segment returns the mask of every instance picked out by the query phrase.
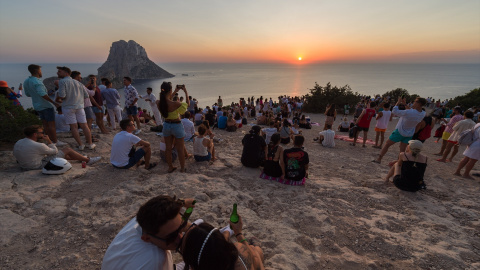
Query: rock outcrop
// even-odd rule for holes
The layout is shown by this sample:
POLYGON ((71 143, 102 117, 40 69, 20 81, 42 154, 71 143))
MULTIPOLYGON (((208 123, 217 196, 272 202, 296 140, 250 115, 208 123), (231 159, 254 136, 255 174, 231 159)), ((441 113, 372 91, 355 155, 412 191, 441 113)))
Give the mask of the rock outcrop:
POLYGON ((123 77, 127 76, 133 79, 157 79, 174 77, 174 75, 161 68, 149 59, 144 48, 133 40, 127 41, 122 40, 112 43, 107 61, 98 69, 98 78, 107 77, 114 83, 114 86, 119 84, 122 85, 123 77))

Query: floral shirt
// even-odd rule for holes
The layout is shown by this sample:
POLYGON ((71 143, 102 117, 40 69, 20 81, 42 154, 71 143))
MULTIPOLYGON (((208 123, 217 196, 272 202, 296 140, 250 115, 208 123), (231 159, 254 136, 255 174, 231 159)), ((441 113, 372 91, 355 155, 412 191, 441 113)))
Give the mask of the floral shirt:
POLYGON ((137 91, 131 84, 127 86, 125 86, 124 94, 125 92, 125 105, 126 107, 133 106, 137 106, 137 102, 133 102, 140 97, 139 96, 137 91))
POLYGON ((13 103, 13 105, 20 106, 21 106, 21 104, 18 100, 17 98, 19 98, 23 96, 19 94, 17 94, 13 91, 7 95, 7 97, 10 101, 11 99, 13 103))

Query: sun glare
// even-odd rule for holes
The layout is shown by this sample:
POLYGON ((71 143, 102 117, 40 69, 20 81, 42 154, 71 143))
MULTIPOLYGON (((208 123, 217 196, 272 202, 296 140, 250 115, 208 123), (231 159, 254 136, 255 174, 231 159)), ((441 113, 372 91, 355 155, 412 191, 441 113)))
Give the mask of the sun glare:
POLYGON ((302 57, 298 57, 298 60, 301 61, 302 59, 302 57))

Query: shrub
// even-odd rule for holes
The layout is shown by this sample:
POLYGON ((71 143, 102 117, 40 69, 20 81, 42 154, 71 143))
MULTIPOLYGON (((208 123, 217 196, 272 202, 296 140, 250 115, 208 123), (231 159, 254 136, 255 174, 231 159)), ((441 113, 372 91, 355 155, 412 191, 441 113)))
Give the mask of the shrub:
POLYGON ((447 105, 451 108, 458 105, 465 109, 471 108, 471 107, 480 105, 480 88, 478 88, 472 90, 468 93, 464 95, 455 97, 454 99, 449 101, 447 105))
POLYGON ((354 93, 348 84, 342 87, 332 86, 329 81, 325 86, 321 86, 316 83, 313 89, 310 89, 310 93, 306 95, 306 101, 302 109, 307 112, 317 113, 321 113, 325 111, 328 104, 336 104, 339 111, 343 111, 343 105, 348 102, 352 108, 360 101, 360 95, 356 92, 354 93))
POLYGON ((397 88, 393 90, 387 92, 382 95, 382 98, 389 96, 394 103, 399 99, 397 98, 403 96, 407 99, 406 100, 407 103, 412 102, 420 95, 414 94, 410 95, 408 91, 408 90, 401 88, 397 88))
POLYGON ((40 125, 42 124, 39 118, 35 115, 33 110, 24 110, 22 106, 13 105, 12 101, 9 100, 2 95, 0 97, 0 140, 4 142, 15 142, 20 139, 24 137, 23 130, 26 127, 30 125, 40 125))

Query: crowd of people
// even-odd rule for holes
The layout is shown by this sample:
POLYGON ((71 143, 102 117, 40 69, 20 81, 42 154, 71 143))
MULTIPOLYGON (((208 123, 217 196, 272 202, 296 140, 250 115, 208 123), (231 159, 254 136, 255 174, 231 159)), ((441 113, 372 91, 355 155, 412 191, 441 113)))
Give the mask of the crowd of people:
MULTIPOLYGON (((175 164, 178 159, 181 173, 187 172, 186 159, 193 157, 196 162, 214 162, 217 158, 215 144, 222 140, 214 132, 215 128, 229 132, 243 131, 241 162, 247 168, 263 168, 260 177, 289 185, 304 185, 309 175, 309 155, 304 149, 305 138, 302 129, 312 129, 313 123, 301 110, 306 98, 281 96, 276 100, 259 97, 240 98, 239 102, 225 106, 221 95, 211 107, 200 108, 197 100, 189 95, 185 85, 173 85, 169 82, 162 83, 158 100, 152 93, 152 88, 147 88, 146 95, 140 96, 128 76, 123 78, 125 102, 122 110, 119 93, 108 78, 101 78, 98 86, 96 76, 90 74, 85 84, 79 71, 72 71, 67 67, 57 67, 59 80, 55 82, 58 89, 50 94, 41 80, 42 76, 41 66, 32 64, 27 68, 31 74, 20 87, 32 101, 34 108, 42 122, 42 126, 36 125, 24 128, 25 137, 14 145, 14 155, 23 170, 43 169, 50 160, 57 158, 82 161, 91 166, 102 157, 89 157, 76 151, 94 150, 96 146, 91 131, 94 120, 102 134, 120 129, 113 137, 110 162, 114 168, 123 169, 142 166, 148 171, 158 165, 152 161, 152 144, 138 136, 144 123, 152 121, 160 132, 160 157, 168 166, 167 173, 177 171, 175 164), (68 144, 57 140, 57 126, 66 126, 77 144, 76 150, 68 147, 57 148, 68 144), (138 99, 146 99, 154 116, 137 106, 138 99), (188 153, 186 146, 190 142, 194 153, 188 153), (85 144, 81 138, 80 128, 84 136, 85 144)), ((388 183, 393 176, 393 184, 401 190, 416 191, 427 188, 424 179, 428 157, 422 153, 424 143, 432 134, 438 123, 442 141, 438 154, 440 162, 452 162, 461 144, 468 145, 454 174, 472 179, 471 170, 480 157, 480 129, 478 108, 471 108, 464 112, 461 107, 447 108, 446 103, 420 97, 409 101, 399 96, 395 102, 388 97, 365 97, 353 108, 347 103, 342 106, 330 103, 326 109, 323 129, 314 140, 324 147, 335 148, 336 133, 333 129, 338 110, 343 109, 343 118, 335 131, 349 133, 352 141, 351 146, 355 146, 362 131, 362 147, 366 147, 371 122, 375 119, 375 147, 380 151, 372 162, 380 163, 392 145, 399 143, 400 149, 398 159, 389 163, 390 169, 385 179, 388 183), (399 119, 394 130, 385 141, 388 124, 395 117, 399 119), (425 108, 433 110, 428 116, 425 108), (349 121, 351 110, 354 117, 349 121)), ((193 208, 193 199, 180 200, 167 196, 158 196, 143 204, 137 214, 119 233, 110 245, 104 257, 102 269, 135 269, 144 267, 166 269, 263 269, 263 250, 243 235, 241 221, 219 229, 200 220, 191 223, 180 214, 182 207, 193 208), (184 262, 174 266, 170 250, 176 250, 182 255, 184 262)), ((20 105, 18 98, 22 97, 22 92, 16 93, 4 81, 0 81, 0 91, 16 105, 20 105)))

